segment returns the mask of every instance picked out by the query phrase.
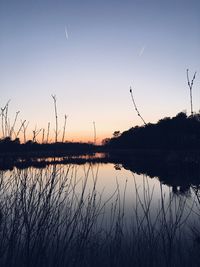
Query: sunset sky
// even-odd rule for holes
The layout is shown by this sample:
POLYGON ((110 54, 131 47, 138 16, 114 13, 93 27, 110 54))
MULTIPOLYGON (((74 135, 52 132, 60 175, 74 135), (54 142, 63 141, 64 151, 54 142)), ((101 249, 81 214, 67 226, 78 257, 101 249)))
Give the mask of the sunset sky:
POLYGON ((68 115, 66 134, 66 140, 83 141, 93 140, 93 122, 95 120, 98 143, 102 138, 110 137, 115 130, 123 131, 133 126, 142 124, 133 107, 129 91, 131 85, 134 97, 139 110, 146 122, 155 122, 161 118, 175 115, 179 112, 185 110, 190 114, 189 90, 187 84, 186 71, 188 67, 191 77, 196 70, 197 74, 193 89, 194 110, 198 113, 200 106, 200 0, 115 0, 109 1, 81 0, 48 0, 0 0, 0 87, 1 93, 0 104, 2 108, 10 98, 9 117, 11 125, 16 111, 20 110, 18 128, 21 120, 29 120, 28 133, 31 139, 33 128, 47 128, 47 123, 51 122, 52 140, 54 135, 54 110, 52 94, 57 96, 60 136, 61 138, 64 119, 64 114, 68 115))

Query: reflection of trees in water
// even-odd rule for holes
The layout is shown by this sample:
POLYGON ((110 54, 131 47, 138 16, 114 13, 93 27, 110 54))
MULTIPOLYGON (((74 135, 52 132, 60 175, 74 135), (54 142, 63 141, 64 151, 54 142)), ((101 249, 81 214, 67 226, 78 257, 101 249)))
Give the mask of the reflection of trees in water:
POLYGON ((114 164, 115 171, 116 170, 121 170, 123 166, 122 165, 117 163, 118 164, 114 164))
MULTIPOLYGON (((187 210, 186 196, 177 197, 170 193, 167 200, 160 182, 160 204, 157 211, 154 207, 153 199, 154 189, 150 187, 149 178, 145 175, 141 176, 142 182, 138 185, 134 176, 133 196, 136 200, 128 210, 128 214, 131 218, 130 226, 127 224, 125 204, 126 184, 121 196, 118 182, 115 192, 110 192, 109 196, 105 201, 103 193, 97 191, 98 165, 95 170, 92 164, 84 168, 84 177, 79 177, 76 166, 69 165, 64 168, 56 164, 42 169, 31 168, 24 170, 14 169, 6 178, 4 172, 0 172, 0 264, 4 267, 26 267, 67 266, 72 267, 97 266, 113 266, 117 267, 126 266, 161 266, 165 267, 174 266, 198 266, 199 251, 193 249, 193 236, 189 235, 190 242, 183 242, 188 235, 184 231, 188 217, 194 210, 187 210), (109 204, 108 217, 105 211, 109 204), (93 184, 89 184, 90 177, 93 184), (106 227, 102 228, 104 223, 106 227)), ((194 236, 197 240, 199 227, 193 228, 194 236)), ((115 164, 116 169, 121 169, 122 164, 115 164)), ((194 187, 198 193, 200 188, 194 187)), ((200 218, 200 211, 196 216, 200 218)))
POLYGON ((181 186, 172 185, 172 192, 177 195, 185 195, 189 197, 190 195, 191 197, 191 192, 190 185, 186 184, 188 185, 179 185, 181 186))
POLYGON ((200 184, 198 185, 192 185, 191 188, 193 191, 199 204, 200 204, 200 184))
POLYGON ((194 165, 174 164, 166 164, 161 158, 148 156, 144 158, 138 157, 129 158, 117 157, 115 158, 106 156, 96 157, 94 153, 89 156, 81 156, 67 157, 47 158, 33 159, 29 158, 24 160, 20 159, 12 160, 10 157, 0 161, 0 170, 12 170, 15 166, 19 169, 25 169, 31 166, 35 168, 39 168, 41 169, 54 164, 77 164, 82 165, 86 163, 96 164, 101 163, 113 163, 116 170, 121 170, 121 168, 124 168, 138 174, 145 174, 152 178, 156 177, 163 183, 172 187, 173 194, 183 194, 190 195, 190 186, 193 185, 198 186, 200 183, 200 167, 198 164, 194 165))
POLYGON ((183 165, 167 165, 163 163, 160 159, 149 162, 145 160, 138 161, 137 159, 132 161, 128 160, 124 160, 122 164, 123 167, 135 173, 141 174, 145 174, 152 178, 157 177, 162 183, 172 187, 172 193, 179 195, 185 195, 189 197, 191 194, 191 186, 199 187, 200 181, 200 176, 199 165, 187 166, 183 165))

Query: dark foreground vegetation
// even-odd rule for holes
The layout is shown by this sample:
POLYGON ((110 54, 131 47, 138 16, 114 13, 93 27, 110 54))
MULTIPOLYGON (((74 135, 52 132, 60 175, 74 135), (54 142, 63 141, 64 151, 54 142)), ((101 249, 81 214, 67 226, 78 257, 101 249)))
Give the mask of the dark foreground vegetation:
POLYGON ((76 267, 111 266, 115 267, 126 266, 161 266, 166 267, 177 266, 199 266, 200 262, 199 256, 200 242, 200 212, 199 187, 192 188, 194 195, 194 200, 188 205, 184 196, 178 198, 170 194, 168 198, 163 192, 163 187, 160 183, 160 201, 156 209, 152 202, 154 191, 150 189, 147 177, 143 176, 142 192, 133 173, 133 194, 135 200, 128 209, 128 216, 131 220, 127 221, 127 212, 125 208, 126 182, 122 191, 117 183, 115 192, 110 192, 110 196, 106 199, 103 198, 103 192, 97 192, 98 172, 94 171, 91 164, 85 170, 85 177, 77 177, 74 167, 61 168, 55 165, 42 169, 35 169, 15 170, 11 172, 0 172, 0 266, 5 267, 55 267, 71 266, 76 267), (88 176, 92 176, 93 183, 89 185, 90 190, 88 190, 88 176))
POLYGON ((125 168, 137 173, 142 173, 152 177, 158 176, 161 181, 174 187, 174 191, 181 184, 184 191, 190 187, 191 183, 199 184, 200 162, 200 114, 195 114, 192 116, 187 117, 185 113, 180 113, 172 118, 165 118, 159 121, 155 124, 146 124, 140 127, 137 126, 126 131, 121 134, 118 131, 113 138, 104 140, 104 144, 101 146, 85 143, 72 143, 68 142, 46 143, 41 144, 36 142, 30 141, 21 144, 18 138, 13 140, 9 137, 0 140, 0 170, 11 170, 15 167, 21 169, 25 169, 32 166, 38 168, 43 168, 50 164, 85 164, 86 162, 95 163, 112 163, 121 165, 125 168), (104 152, 100 156, 96 157, 96 152, 104 152))
POLYGON ((30 140, 21 144, 19 138, 13 140, 9 137, 3 138, 0 141, 0 153, 2 154, 10 152, 17 153, 27 153, 32 152, 36 153, 47 152, 60 152, 60 153, 64 152, 70 154, 87 153, 100 151, 119 150, 153 150, 200 150, 200 113, 189 116, 182 112, 173 117, 167 117, 158 121, 156 124, 149 123, 142 126, 137 126, 121 133, 117 131, 114 133, 114 137, 110 139, 108 138, 104 139, 101 147, 91 143, 60 142, 48 143, 40 143, 30 140))
POLYGON ((81 154, 86 152, 88 153, 94 150, 94 145, 87 143, 66 142, 46 143, 42 143, 34 142, 30 140, 25 143, 21 144, 19 138, 13 140, 9 137, 0 140, 0 154, 4 154, 9 153, 9 152, 18 154, 29 153, 34 152, 32 153, 39 154, 43 152, 46 152, 47 156, 52 153, 56 153, 60 152, 60 153, 64 152, 70 154, 81 154))
POLYGON ((191 116, 179 112, 175 117, 162 119, 155 124, 145 122, 139 112, 130 89, 135 110, 144 123, 141 127, 136 126, 122 133, 116 131, 113 138, 104 140, 102 146, 96 146, 96 130, 94 121, 94 144, 65 142, 65 135, 67 118, 65 114, 61 143, 59 136, 56 96, 52 96, 54 102, 55 116, 55 138, 54 143, 49 143, 50 122, 45 136, 45 129, 33 130, 33 140, 27 141, 26 136, 28 122, 22 120, 20 128, 16 131, 17 111, 12 127, 8 119, 8 102, 1 112, 2 137, 0 141, 0 266, 5 267, 98 267, 102 266, 109 267, 133 266, 144 267, 177 267, 200 266, 199 254, 200 250, 200 114, 194 114, 192 102, 192 88, 196 73, 195 72, 191 84, 188 76, 188 83, 190 90, 191 116), (98 172, 94 171, 93 164, 106 163, 112 162, 117 170, 124 168, 132 172, 133 182, 132 186, 134 201, 126 204, 127 180, 124 179, 124 188, 120 188, 116 179, 116 190, 106 198, 97 190, 98 172), (155 192, 149 185, 149 177, 158 177, 160 184, 160 190, 155 192), (84 167, 84 177, 77 177, 77 164, 87 163, 84 167), (138 184, 134 173, 144 174, 138 184), (105 156, 95 157, 95 152, 105 152, 105 156), (168 195, 164 189, 164 183, 170 186, 168 195), (42 133, 42 142, 38 143, 36 138, 42 133), (23 134, 24 142, 20 144, 19 135, 23 134), (154 193, 159 203, 154 203, 154 193))

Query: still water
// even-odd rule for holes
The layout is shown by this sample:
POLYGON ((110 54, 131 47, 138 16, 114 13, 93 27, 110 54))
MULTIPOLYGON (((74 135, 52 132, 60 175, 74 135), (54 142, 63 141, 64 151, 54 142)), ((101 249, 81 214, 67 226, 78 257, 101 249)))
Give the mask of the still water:
MULTIPOLYGON (((74 197, 78 201, 82 197, 85 202, 91 197, 95 197, 95 204, 101 206, 101 215, 103 214, 105 225, 112 223, 111 217, 113 212, 117 215, 120 209, 120 215, 123 215, 124 222, 128 225, 135 220, 136 215, 142 218, 148 215, 152 222, 157 222, 157 217, 161 209, 164 209, 166 213, 165 215, 175 221, 177 214, 181 217, 180 219, 184 221, 186 217, 189 223, 195 221, 195 214, 200 214, 199 192, 199 188, 197 184, 193 185, 185 186, 185 182, 176 184, 167 184, 160 180, 160 177, 151 177, 146 174, 134 172, 121 164, 107 163, 103 163, 65 164, 50 164, 59 162, 59 157, 53 160, 49 159, 49 164, 42 168, 31 167, 19 169, 15 166, 13 170, 5 171, 1 171, 1 180, 7 183, 7 194, 12 191, 15 186, 19 186, 19 183, 26 180, 29 195, 33 186, 37 188, 40 193, 42 192, 40 187, 42 182, 42 187, 48 187, 53 177, 55 178, 53 187, 54 193, 59 192, 61 187, 66 188, 61 194, 64 200, 67 194, 67 199, 74 197)), ((198 220, 200 216, 196 216, 198 220)))
POLYGON ((188 266, 193 258, 193 266, 198 266, 200 222, 200 203, 198 172, 190 176, 186 171, 178 173, 176 169, 165 170, 148 168, 139 168, 130 162, 110 162, 100 159, 96 162, 86 159, 65 165, 61 159, 52 159, 44 163, 41 159, 36 163, 18 165, 7 170, 0 171, 0 249, 2 253, 0 259, 1 266, 109 266, 121 266, 126 262, 125 266, 153 266, 188 266), (157 173, 162 175, 156 176, 151 174, 157 173), (148 261, 152 265, 145 265, 148 261))

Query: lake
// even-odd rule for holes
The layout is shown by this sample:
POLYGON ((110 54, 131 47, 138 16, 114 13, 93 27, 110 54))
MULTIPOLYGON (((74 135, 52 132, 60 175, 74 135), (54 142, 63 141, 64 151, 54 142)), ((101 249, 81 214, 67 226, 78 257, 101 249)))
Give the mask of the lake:
POLYGON ((198 171, 192 174, 189 180, 187 170, 167 167, 167 172, 163 169, 158 168, 154 170, 147 168, 142 171, 134 161, 110 162, 99 154, 94 156, 74 158, 73 163, 62 164, 68 160, 61 158, 38 159, 30 162, 20 161, 9 170, 0 171, 0 266, 120 266, 125 262, 128 267, 132 262, 137 266, 170 266, 173 261, 174 266, 186 266, 192 260, 193 266, 198 263, 199 235, 200 206, 199 183, 198 185, 199 175, 198 171), (151 173, 158 173, 162 175, 153 177, 151 173), (145 259, 142 255, 145 250, 145 259), (148 259, 149 265, 144 260, 148 259))

